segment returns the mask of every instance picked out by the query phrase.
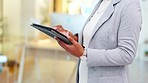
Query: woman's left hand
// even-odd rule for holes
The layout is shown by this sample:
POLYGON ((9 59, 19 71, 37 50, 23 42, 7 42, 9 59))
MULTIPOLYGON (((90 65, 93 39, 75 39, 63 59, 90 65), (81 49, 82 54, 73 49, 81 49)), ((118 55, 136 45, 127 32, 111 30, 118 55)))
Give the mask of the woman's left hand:
POLYGON ((69 37, 69 32, 67 36, 68 38, 73 44, 71 45, 69 45, 61 41, 60 39, 56 38, 57 41, 61 47, 62 47, 68 52, 73 55, 77 57, 79 57, 83 54, 84 50, 84 48, 75 40, 70 36, 69 37))

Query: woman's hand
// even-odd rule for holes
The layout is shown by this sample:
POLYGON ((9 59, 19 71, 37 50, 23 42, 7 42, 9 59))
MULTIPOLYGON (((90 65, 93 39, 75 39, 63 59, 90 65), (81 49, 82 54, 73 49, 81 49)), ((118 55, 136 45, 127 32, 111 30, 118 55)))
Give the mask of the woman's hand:
POLYGON ((65 35, 67 35, 67 33, 69 33, 69 37, 70 36, 76 41, 78 41, 78 37, 74 35, 69 31, 65 29, 60 25, 56 25, 55 27, 54 25, 54 29, 65 35))
POLYGON ((75 40, 70 36, 69 37, 69 33, 67 36, 69 40, 74 44, 70 45, 69 45, 60 40, 61 39, 56 38, 56 39, 61 47, 62 47, 68 52, 73 55, 77 57, 79 57, 83 54, 84 50, 82 46, 75 40))

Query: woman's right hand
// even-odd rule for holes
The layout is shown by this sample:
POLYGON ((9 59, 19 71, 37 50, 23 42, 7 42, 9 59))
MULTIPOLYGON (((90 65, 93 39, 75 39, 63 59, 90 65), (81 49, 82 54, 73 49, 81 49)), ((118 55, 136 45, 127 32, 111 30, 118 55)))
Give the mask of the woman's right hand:
POLYGON ((63 34, 66 36, 67 32, 69 35, 70 36, 76 41, 78 41, 78 37, 74 35, 69 31, 65 29, 60 25, 56 25, 55 27, 54 25, 54 29, 63 34))

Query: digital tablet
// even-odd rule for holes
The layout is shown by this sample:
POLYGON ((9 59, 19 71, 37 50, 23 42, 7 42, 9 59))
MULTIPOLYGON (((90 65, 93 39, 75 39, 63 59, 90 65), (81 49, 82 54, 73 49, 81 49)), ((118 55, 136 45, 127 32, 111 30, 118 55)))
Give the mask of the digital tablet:
POLYGON ((71 45, 72 43, 66 36, 61 33, 50 27, 45 26, 33 23, 33 24, 30 25, 35 28, 44 33, 53 38, 55 37, 59 38, 59 39, 67 44, 71 45))

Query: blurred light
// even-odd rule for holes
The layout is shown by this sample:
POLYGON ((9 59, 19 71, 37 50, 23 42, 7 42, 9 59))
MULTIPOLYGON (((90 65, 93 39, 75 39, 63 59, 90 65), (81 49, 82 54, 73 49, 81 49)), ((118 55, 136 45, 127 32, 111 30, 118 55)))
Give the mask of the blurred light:
POLYGON ((68 4, 68 13, 71 15, 79 14, 80 12, 80 7, 79 3, 75 2, 72 2, 68 4))
POLYGON ((0 63, 8 62, 7 61, 7 57, 5 56, 0 56, 0 63))
POLYGON ((87 18, 91 12, 92 8, 92 0, 82 0, 81 3, 81 14, 85 17, 87 18))

